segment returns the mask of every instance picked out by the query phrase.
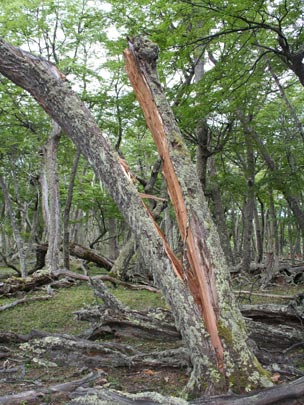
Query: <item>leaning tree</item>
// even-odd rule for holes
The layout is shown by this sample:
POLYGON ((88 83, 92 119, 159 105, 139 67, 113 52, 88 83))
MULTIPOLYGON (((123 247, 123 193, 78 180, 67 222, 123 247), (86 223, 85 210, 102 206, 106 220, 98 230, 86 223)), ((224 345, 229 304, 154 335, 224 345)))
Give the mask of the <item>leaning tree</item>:
POLYGON ((177 259, 135 187, 132 176, 126 164, 107 142, 89 111, 70 87, 65 78, 54 65, 0 40, 0 72, 9 79, 29 92, 78 147, 89 162, 97 175, 107 188, 134 234, 146 263, 151 269, 156 283, 161 289, 172 310, 176 324, 190 353, 193 368, 186 390, 192 394, 226 392, 229 387, 248 390, 258 386, 270 384, 268 375, 260 365, 248 344, 244 321, 237 307, 231 290, 228 269, 218 236, 187 150, 170 108, 163 94, 156 72, 158 49, 156 45, 139 37, 130 43, 129 49, 125 52, 128 74, 144 112, 147 123, 154 137, 163 165, 163 172, 167 180, 169 193, 176 215, 183 244, 183 260, 177 259))

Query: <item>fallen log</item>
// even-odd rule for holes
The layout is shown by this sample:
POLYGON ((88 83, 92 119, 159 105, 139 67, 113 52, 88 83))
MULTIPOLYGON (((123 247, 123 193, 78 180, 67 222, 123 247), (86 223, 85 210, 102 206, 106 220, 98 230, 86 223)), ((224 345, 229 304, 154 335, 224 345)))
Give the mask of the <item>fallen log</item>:
POLYGON ((287 325, 281 324, 277 324, 260 322, 246 318, 248 319, 245 319, 246 325, 248 329, 250 338, 254 340, 258 347, 280 353, 287 348, 291 347, 292 345, 301 343, 304 339, 303 329, 300 327, 298 329, 287 325))
POLYGON ((100 371, 89 374, 83 378, 75 380, 61 384, 54 385, 49 387, 43 387, 36 390, 30 390, 14 394, 2 396, 0 398, 0 405, 19 405, 25 403, 29 405, 32 404, 36 404, 48 402, 53 399, 53 395, 60 394, 67 394, 74 391, 78 387, 85 387, 90 384, 99 379, 106 374, 100 371))
POLYGON ((106 270, 110 271, 113 265, 113 262, 107 258, 98 254, 95 250, 87 248, 78 244, 74 243, 70 243, 70 253, 71 255, 84 260, 94 263, 102 268, 106 269, 106 270))
POLYGON ((86 389, 81 389, 77 390, 71 395, 72 399, 67 405, 84 405, 91 404, 94 399, 94 405, 100 405, 113 404, 118 405, 122 404, 147 405, 157 405, 161 404, 172 405, 186 405, 189 403, 187 401, 180 398, 172 397, 167 397, 155 392, 146 392, 135 394, 131 394, 111 389, 104 389, 102 390, 94 388, 90 388, 86 389))
MULTIPOLYGON (((71 242, 69 246, 70 252, 71 255, 80 259, 90 262, 94 263, 98 266, 107 270, 110 271, 113 265, 113 262, 107 258, 106 258, 99 254, 94 250, 83 246, 73 242, 71 242)), ((36 246, 36 252, 37 262, 34 271, 41 269, 45 266, 45 256, 47 252, 48 246, 47 244, 41 244, 36 246)))
POLYGON ((37 288, 51 283, 56 277, 49 272, 45 271, 40 271, 35 273, 30 277, 23 278, 17 277, 11 277, 4 282, 0 282, 0 297, 6 296, 10 296, 18 292, 28 292, 37 289, 37 288))
POLYGON ((241 305, 241 311, 244 316, 253 320, 265 323, 276 324, 280 324, 298 327, 300 325, 304 325, 304 312, 302 306, 297 306, 295 302, 291 302, 290 305, 267 304, 249 305, 241 305))
POLYGON ((84 321, 93 321, 94 325, 83 336, 90 340, 100 339, 110 335, 114 337, 128 337, 155 340, 162 340, 164 339, 173 341, 181 339, 180 333, 176 330, 171 314, 166 313, 159 310, 158 315, 155 311, 155 314, 144 312, 128 310, 121 314, 118 313, 109 309, 105 309, 102 307, 96 307, 88 310, 84 309, 76 312, 77 319, 84 321), (158 319, 157 316, 171 318, 171 323, 163 319, 158 319))

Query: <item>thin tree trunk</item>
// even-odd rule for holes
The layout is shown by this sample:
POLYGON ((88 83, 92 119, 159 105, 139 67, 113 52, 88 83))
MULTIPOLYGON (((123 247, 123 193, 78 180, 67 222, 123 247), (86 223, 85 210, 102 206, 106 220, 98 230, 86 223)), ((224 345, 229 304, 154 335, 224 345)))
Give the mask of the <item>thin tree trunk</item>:
POLYGON ((48 203, 49 207, 48 239, 48 251, 46 257, 46 266, 53 272, 57 271, 61 264, 61 255, 60 251, 61 237, 61 228, 59 186, 57 155, 58 147, 61 135, 61 128, 54 120, 52 123, 52 129, 46 147, 46 153, 45 160, 47 179, 48 195, 49 199, 48 203))
MULTIPOLYGON (((41 201, 42 215, 44 223, 44 227, 43 231, 42 240, 46 241, 48 240, 49 230, 50 217, 48 189, 47 179, 46 168, 45 164, 44 164, 39 178, 41 190, 41 201)), ((45 151, 43 150, 44 151, 40 153, 43 154, 45 160, 45 151)))
MULTIPOLYGON (((176 324, 182 335, 185 343, 189 350, 193 367, 187 390, 197 394, 201 392, 210 393, 227 391, 229 381, 239 383, 239 389, 270 383, 268 379, 247 344, 244 322, 236 305, 230 288, 227 266, 202 192, 196 206, 192 206, 191 214, 187 221, 186 212, 180 212, 178 216, 183 220, 183 240, 190 248, 195 247, 195 251, 189 252, 196 255, 198 250, 205 253, 210 252, 202 258, 201 270, 208 268, 210 281, 214 281, 215 276, 217 292, 212 289, 214 302, 218 291, 218 329, 221 341, 225 342, 225 364, 221 365, 225 375, 218 371, 218 356, 214 349, 215 345, 206 330, 202 321, 201 310, 195 302, 180 274, 180 268, 139 196, 132 182, 128 171, 101 133, 98 126, 85 106, 63 80, 55 67, 0 40, 0 72, 20 86, 28 90, 79 147, 94 169, 96 174, 106 186, 136 237, 147 265, 151 267, 155 280, 162 290, 173 312, 176 324), (193 245, 193 239, 200 242, 199 246, 193 245)), ((180 180, 181 184, 176 191, 170 189, 171 199, 183 202, 183 197, 174 195, 181 188, 194 196, 199 188, 192 181, 194 171, 192 164, 188 166, 188 154, 184 147, 177 128, 175 128, 168 141, 163 139, 165 145, 167 141, 177 154, 185 172, 180 180), (184 185, 186 173, 190 180, 184 185)), ((155 67, 155 46, 148 43, 142 44, 141 55, 155 67)), ((170 111, 168 104, 162 104, 165 112, 170 111)), ((164 125, 172 125, 171 120, 164 125)), ((158 80, 156 86, 160 89, 158 80)))
POLYGON ((27 275, 26 260, 26 256, 25 251, 24 242, 19 231, 18 226, 13 208, 11 200, 7 186, 5 180, 0 172, 0 186, 2 190, 7 211, 10 218, 11 223, 14 237, 17 247, 18 251, 20 266, 21 275, 24 279, 27 275))
MULTIPOLYGON (((254 210, 254 219, 255 227, 256 245, 257 255, 256 259, 257 263, 261 263, 263 259, 263 230, 261 224, 257 207, 257 202, 255 199, 254 210)), ((263 219, 263 212, 261 216, 263 219)))
POLYGON ((79 161, 81 153, 79 148, 77 149, 72 168, 71 172, 70 179, 67 196, 64 212, 63 225, 63 255, 64 267, 69 270, 70 268, 70 251, 69 244, 70 242, 69 223, 71 206, 72 202, 74 185, 79 161))
MULTIPOLYGON (((255 193, 254 189, 255 179, 255 163, 253 147, 252 142, 250 138, 250 134, 246 131, 247 125, 244 126, 246 149, 246 163, 245 174, 247 182, 247 192, 246 199, 243 211, 243 246, 242 265, 242 269, 245 273, 249 271, 252 257, 252 244, 253 224, 255 201, 255 193)), ((244 120, 242 117, 242 121, 244 120)))

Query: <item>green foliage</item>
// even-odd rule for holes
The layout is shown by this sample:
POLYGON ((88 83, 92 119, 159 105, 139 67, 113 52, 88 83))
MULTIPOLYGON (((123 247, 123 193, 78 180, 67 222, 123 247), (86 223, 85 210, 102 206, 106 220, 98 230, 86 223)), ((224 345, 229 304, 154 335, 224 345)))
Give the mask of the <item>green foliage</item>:
MULTIPOLYGON (((275 171, 268 170, 258 145, 254 144, 255 168, 255 192, 268 207, 268 188, 275 189, 279 219, 283 189, 300 198, 303 187, 303 138, 295 118, 302 124, 303 91, 281 54, 283 40, 287 42, 291 52, 298 52, 301 48, 304 34, 302 29, 303 9, 301 1, 234 1, 224 2, 219 0, 190 2, 186 0, 126 1, 111 0, 107 1, 45 0, 41 1, 17 0, 9 2, 2 0, 0 12, 0 35, 12 43, 56 63, 93 113, 104 134, 124 157, 134 174, 147 180, 157 155, 151 136, 125 73, 122 52, 127 45, 126 37, 140 34, 149 36, 160 47, 159 64, 159 75, 180 127, 187 140, 194 160, 198 141, 196 131, 198 124, 204 119, 210 129, 209 150, 215 154, 218 175, 208 177, 207 194, 215 181, 219 186, 227 213, 232 206, 242 210, 247 187, 246 144, 243 125, 240 121, 240 111, 250 122, 251 130, 258 135, 276 165, 275 171), (287 105, 270 71, 270 65, 282 86, 291 106, 287 105), (195 75, 198 60, 204 60, 204 72, 199 81, 195 75), (229 136, 223 135, 222 130, 229 123, 233 126, 229 136)), ((29 218, 31 223, 38 186, 37 181, 44 163, 38 154, 46 141, 50 127, 48 118, 28 95, 1 77, 0 84, 0 118, 1 134, 0 153, 3 173, 9 185, 18 219, 22 218, 22 207, 29 207, 29 218), (14 175, 18 180, 18 197, 14 183, 14 175)), ((85 162, 81 159, 74 191, 73 208, 84 212, 83 221, 100 216, 103 220, 115 217, 119 223, 122 219, 115 205, 85 162)), ((63 137, 59 148, 61 205, 64 209, 71 168, 75 151, 70 141, 63 137)), ((10 234, 7 218, 2 224, 5 233, 10 234)), ((160 185, 158 180, 156 194, 160 185)))

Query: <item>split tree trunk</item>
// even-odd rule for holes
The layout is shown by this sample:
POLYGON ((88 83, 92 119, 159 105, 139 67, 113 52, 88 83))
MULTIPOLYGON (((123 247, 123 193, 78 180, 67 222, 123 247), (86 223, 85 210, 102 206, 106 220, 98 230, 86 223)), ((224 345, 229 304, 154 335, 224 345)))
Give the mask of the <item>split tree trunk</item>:
POLYGON ((180 275, 191 291, 198 308, 201 313, 207 333, 210 335, 210 342, 216 357, 218 371, 225 373, 227 364, 224 358, 224 346, 227 354, 240 361, 240 346, 242 354, 246 356, 249 367, 255 368, 256 362, 246 344, 244 335, 241 331, 242 318, 236 307, 229 285, 229 272, 216 230, 198 180, 189 154, 179 129, 176 124, 175 118, 162 90, 156 71, 156 62, 158 55, 158 50, 156 45, 143 38, 137 38, 125 52, 127 72, 146 119, 147 124, 150 129, 160 156, 163 162, 163 174, 166 179, 170 198, 175 212, 180 232, 184 245, 186 263, 180 275), (237 335, 231 334, 229 343, 225 332, 237 329, 237 335), (229 301, 229 309, 226 307, 229 301))
MULTIPOLYGON (((240 313, 236 306, 229 284, 228 271, 215 229, 202 193, 197 196, 197 181, 194 177, 191 163, 168 104, 159 93, 160 110, 168 113, 169 120, 164 122, 163 126, 169 128, 168 141, 163 137, 163 147, 168 148, 174 154, 174 162, 164 161, 164 171, 171 170, 170 165, 175 167, 181 178, 170 178, 170 195, 173 201, 184 204, 183 209, 177 213, 185 245, 193 250, 189 253, 188 259, 192 268, 196 268, 204 293, 200 298, 206 307, 200 309, 198 295, 195 302, 186 284, 182 279, 197 280, 197 274, 193 279, 187 267, 184 274, 175 260, 169 247, 157 228, 131 181, 128 171, 101 133, 99 128, 88 110, 66 83, 62 79, 56 67, 0 40, 0 72, 20 86, 29 91, 45 110, 54 119, 76 144, 92 166, 96 174, 104 183, 136 237, 147 266, 151 268, 154 277, 172 310, 176 324, 190 353, 193 369, 187 388, 193 393, 218 393, 228 390, 228 381, 232 385, 238 383, 240 389, 260 385, 266 382, 263 371, 247 345, 244 323, 240 313), (212 305, 214 312, 209 329, 212 334, 212 342, 202 321, 201 313, 210 309, 212 305), (225 348, 225 357, 219 367, 223 372, 219 372, 218 367, 222 359, 221 346, 225 348), (203 258, 198 252, 203 251, 203 258), (215 335, 218 330, 220 338, 215 335)), ((157 56, 156 45, 149 43, 140 43, 139 53, 153 70, 155 89, 161 91, 154 67, 157 56)), ((154 110, 154 118, 159 120, 159 112, 154 110)), ((127 55, 134 57, 128 50, 127 55)), ((166 153, 160 156, 164 159, 166 153)))

